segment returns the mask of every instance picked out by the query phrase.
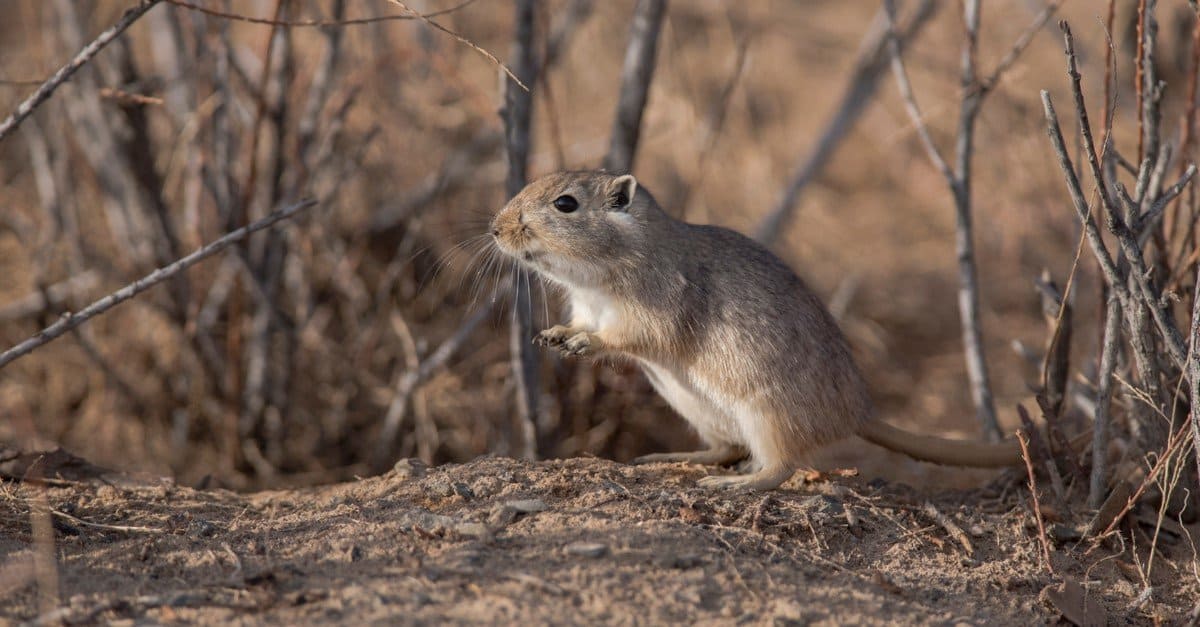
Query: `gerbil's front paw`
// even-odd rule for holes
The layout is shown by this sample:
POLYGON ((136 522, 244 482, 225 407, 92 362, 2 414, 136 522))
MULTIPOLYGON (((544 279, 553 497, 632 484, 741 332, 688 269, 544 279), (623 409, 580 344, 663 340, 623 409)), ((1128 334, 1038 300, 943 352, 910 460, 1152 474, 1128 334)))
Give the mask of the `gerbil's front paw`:
POLYGON ((567 356, 577 356, 584 357, 594 354, 598 348, 599 342, 593 335, 585 332, 580 332, 568 338, 558 347, 562 355, 567 356))
POLYGON ((556 325, 537 334, 533 339, 533 344, 544 347, 560 347, 570 337, 576 332, 574 330, 562 325, 556 325))

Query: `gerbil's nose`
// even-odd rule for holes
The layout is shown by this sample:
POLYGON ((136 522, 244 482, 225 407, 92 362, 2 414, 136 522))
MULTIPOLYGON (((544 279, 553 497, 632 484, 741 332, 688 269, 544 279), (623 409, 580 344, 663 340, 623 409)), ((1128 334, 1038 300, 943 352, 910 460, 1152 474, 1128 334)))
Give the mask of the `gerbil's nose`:
POLYGON ((492 226, 490 232, 490 234, 494 237, 499 237, 500 233, 500 231, 498 227, 494 226, 492 226))

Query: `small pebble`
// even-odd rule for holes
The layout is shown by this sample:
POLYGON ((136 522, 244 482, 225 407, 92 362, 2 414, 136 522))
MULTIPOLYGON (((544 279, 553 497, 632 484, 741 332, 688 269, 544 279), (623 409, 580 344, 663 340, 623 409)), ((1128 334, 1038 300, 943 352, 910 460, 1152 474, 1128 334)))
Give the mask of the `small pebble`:
POLYGON ((460 482, 454 482, 452 485, 453 492, 465 500, 469 501, 475 499, 476 495, 466 483, 460 482))
POLYGON ((197 519, 192 521, 187 530, 187 535, 194 537, 210 537, 215 536, 218 530, 215 525, 205 520, 197 519))
POLYGON ((419 478, 425 475, 427 470, 427 466, 422 460, 414 458, 410 458, 400 460, 394 465, 393 470, 399 479, 419 478))
POLYGON ((609 550, 607 545, 599 543, 578 542, 564 546, 564 550, 567 554, 580 557, 597 558, 601 557, 607 554, 609 550))

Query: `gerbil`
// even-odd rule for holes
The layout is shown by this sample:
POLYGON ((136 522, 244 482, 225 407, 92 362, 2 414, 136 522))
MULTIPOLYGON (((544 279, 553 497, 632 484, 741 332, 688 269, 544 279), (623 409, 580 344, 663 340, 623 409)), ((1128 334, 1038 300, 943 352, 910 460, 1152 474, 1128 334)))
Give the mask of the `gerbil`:
POLYGON ((758 243, 732 230, 716 226, 691 224, 669 217, 632 175, 586 171, 550 174, 529 184, 494 217, 490 232, 500 250, 564 288, 571 312, 570 323, 541 331, 534 342, 559 349, 565 356, 625 356, 640 364, 655 389, 694 427, 708 448, 697 452, 648 454, 635 462, 685 461, 703 464, 725 464, 750 456, 755 472, 745 475, 704 477, 701 486, 760 489, 774 489, 793 475, 806 451, 853 434, 918 459, 951 465, 987 467, 1020 463, 1019 451, 1013 446, 917 436, 874 420, 867 387, 839 327, 819 299, 784 262, 758 243))

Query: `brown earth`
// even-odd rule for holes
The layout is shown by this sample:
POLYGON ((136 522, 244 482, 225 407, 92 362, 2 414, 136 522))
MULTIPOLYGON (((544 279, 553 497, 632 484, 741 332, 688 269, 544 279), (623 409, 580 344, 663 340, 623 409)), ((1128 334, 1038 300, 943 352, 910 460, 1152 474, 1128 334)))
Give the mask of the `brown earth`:
MULTIPOLYGON (((1140 623, 1195 620, 1199 586, 1192 568, 1197 527, 1163 526, 1155 560, 1129 563, 1116 546, 1077 542, 1077 525, 1051 503, 1043 505, 1053 549, 1054 576, 1042 565, 1038 536, 1022 474, 1011 470, 979 490, 926 494, 901 484, 853 477, 796 478, 772 494, 716 493, 694 487, 704 468, 681 465, 630 466, 591 458, 531 463, 496 457, 426 470, 419 462, 403 462, 383 476, 318 488, 248 494, 198 489, 96 471, 61 453, 51 456, 50 486, 10 480, 0 488, 0 621, 86 622, 368 623, 453 624, 487 622, 551 624, 1029 624, 1058 622, 1065 612, 1079 622, 1140 623), (53 540, 31 531, 29 509, 42 493, 53 512, 53 540), (56 556, 59 603, 40 595, 37 583, 55 575, 37 560, 52 550, 56 556), (1075 597, 1044 590, 1061 579, 1082 584, 1075 597), (1153 593, 1137 604, 1147 570, 1153 593), (939 524, 928 503, 949 522, 939 524)), ((1155 530, 1139 524, 1132 534, 1140 542, 1155 530)))

